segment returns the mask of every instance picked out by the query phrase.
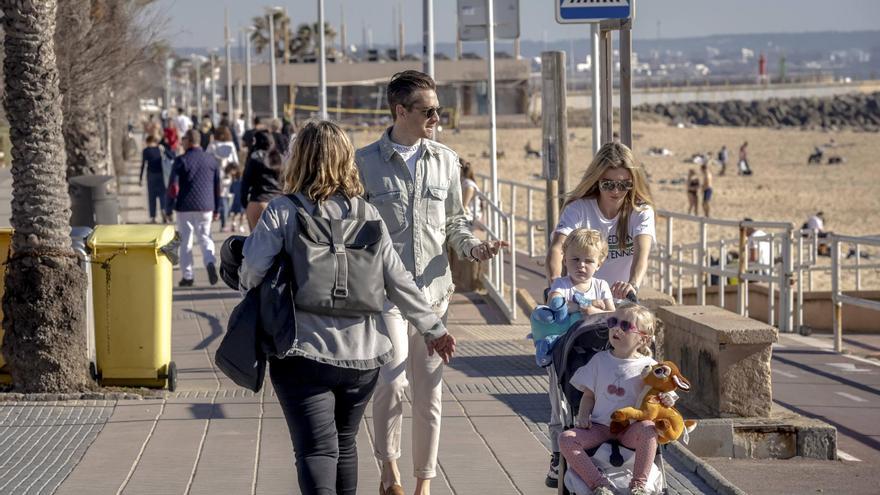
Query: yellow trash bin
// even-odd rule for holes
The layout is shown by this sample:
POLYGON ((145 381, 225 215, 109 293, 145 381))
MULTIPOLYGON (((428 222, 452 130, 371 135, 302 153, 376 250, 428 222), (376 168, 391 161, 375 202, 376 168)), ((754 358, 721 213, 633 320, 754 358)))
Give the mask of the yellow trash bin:
POLYGON ((92 254, 92 263, 97 371, 99 382, 103 385, 166 387, 175 391, 177 378, 176 364, 171 360, 171 329, 173 270, 172 260, 165 253, 175 239, 173 226, 133 225, 98 225, 87 242, 92 254))
MULTIPOLYGON (((0 228, 0 263, 2 263, 2 269, 0 269, 0 276, 4 277, 0 283, 0 303, 5 293, 5 275, 6 263, 11 253, 11 240, 13 233, 13 229, 9 227, 0 228)), ((11 384, 11 376, 6 368, 6 363, 1 351, 0 354, 0 384, 11 384)), ((1 344, 5 332, 0 324, 0 342, 1 344)), ((0 321, 2 321, 3 313, 2 304, 0 304, 0 321)))

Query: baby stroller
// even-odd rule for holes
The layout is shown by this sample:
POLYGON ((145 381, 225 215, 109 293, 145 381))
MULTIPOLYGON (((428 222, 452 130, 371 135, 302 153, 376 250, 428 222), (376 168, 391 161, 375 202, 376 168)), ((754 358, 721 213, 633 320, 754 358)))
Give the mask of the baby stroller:
MULTIPOLYGON (((557 395, 559 402, 556 408, 559 412, 561 423, 566 430, 573 427, 580 403, 582 393, 569 383, 577 370, 586 364, 596 353, 609 348, 608 339, 609 329, 604 318, 585 320, 579 325, 575 325, 559 338, 553 349, 553 359, 550 367, 551 385, 557 387, 557 395)), ((613 439, 587 452, 599 468, 618 491, 625 493, 631 479, 634 459, 634 452, 613 439)), ((560 456, 558 494, 563 495, 589 495, 592 491, 572 470, 568 470, 564 457, 560 456)), ((665 495, 667 491, 665 468, 660 447, 659 447, 645 488, 651 493, 665 495)))

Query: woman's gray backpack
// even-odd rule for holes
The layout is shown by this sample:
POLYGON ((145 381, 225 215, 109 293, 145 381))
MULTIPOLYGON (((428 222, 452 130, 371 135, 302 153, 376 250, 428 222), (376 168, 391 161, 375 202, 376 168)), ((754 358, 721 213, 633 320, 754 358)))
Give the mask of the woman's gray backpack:
POLYGON ((293 240, 291 255, 296 290, 294 300, 296 308, 319 314, 350 316, 362 316, 372 313, 379 313, 383 310, 385 299, 383 261, 381 252, 382 236, 382 220, 365 220, 366 201, 361 197, 351 198, 348 217, 343 219, 330 219, 321 215, 323 208, 319 202, 313 213, 309 213, 297 194, 286 195, 295 204, 298 230, 293 240))

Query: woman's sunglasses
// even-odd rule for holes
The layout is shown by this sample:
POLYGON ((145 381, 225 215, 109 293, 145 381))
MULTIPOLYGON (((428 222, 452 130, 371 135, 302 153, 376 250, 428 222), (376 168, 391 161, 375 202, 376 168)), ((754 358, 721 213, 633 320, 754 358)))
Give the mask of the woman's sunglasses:
POLYGON ((633 182, 630 180, 619 181, 611 180, 599 180, 599 186, 600 190, 608 192, 616 190, 623 192, 629 191, 633 189, 633 182))
POLYGON ((629 321, 620 319, 616 317, 611 317, 607 319, 607 322, 609 329, 620 328, 623 332, 628 333, 637 333, 642 335, 646 335, 637 328, 635 324, 629 321))

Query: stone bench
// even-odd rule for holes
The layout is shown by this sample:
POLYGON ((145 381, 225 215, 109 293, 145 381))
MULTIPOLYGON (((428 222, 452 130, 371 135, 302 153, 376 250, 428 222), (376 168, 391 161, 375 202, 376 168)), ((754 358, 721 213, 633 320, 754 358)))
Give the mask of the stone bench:
POLYGON ((659 357, 676 363, 692 385, 692 391, 680 393, 682 406, 702 417, 718 418, 731 417, 769 417, 772 403, 771 382, 771 345, 777 341, 777 330, 765 323, 750 319, 714 306, 667 306, 657 308, 656 315, 663 323, 662 335, 658 340, 659 357))

